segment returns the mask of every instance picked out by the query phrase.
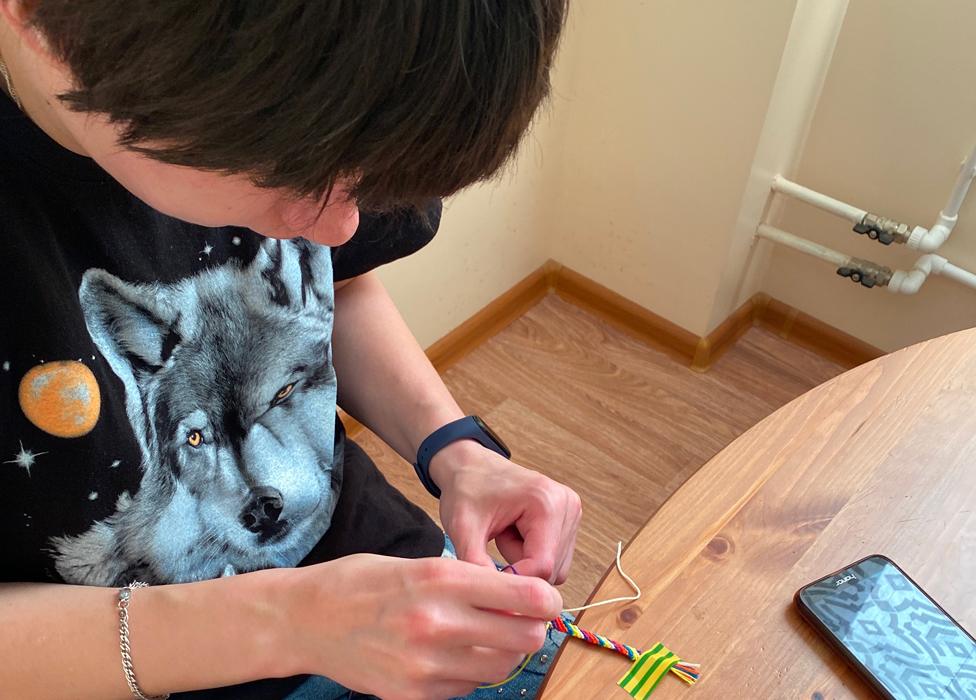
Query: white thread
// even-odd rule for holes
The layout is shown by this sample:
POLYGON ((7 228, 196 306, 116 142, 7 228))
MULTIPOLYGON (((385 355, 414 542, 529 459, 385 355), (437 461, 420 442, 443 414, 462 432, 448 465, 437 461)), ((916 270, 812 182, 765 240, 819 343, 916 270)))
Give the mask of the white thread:
POLYGON ((616 559, 616 568, 620 575, 632 588, 635 592, 635 595, 627 597, 619 597, 574 608, 569 608, 562 611, 564 612, 577 612, 588 609, 613 603, 634 601, 639 599, 642 595, 640 587, 624 571, 621 564, 622 542, 618 541, 616 559))

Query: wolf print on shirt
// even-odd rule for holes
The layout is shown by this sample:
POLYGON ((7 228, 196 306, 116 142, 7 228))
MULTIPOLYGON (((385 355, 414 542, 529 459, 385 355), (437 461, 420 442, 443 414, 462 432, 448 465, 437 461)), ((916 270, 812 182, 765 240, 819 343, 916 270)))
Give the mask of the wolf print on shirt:
POLYGON ((343 480, 341 455, 334 455, 336 380, 331 359, 333 300, 330 250, 299 239, 280 241, 268 239, 248 266, 233 261, 173 284, 130 284, 99 268, 86 271, 78 292, 87 327, 93 340, 125 388, 127 414, 142 454, 142 482, 134 496, 125 491, 117 500, 115 512, 80 535, 50 538, 57 572, 69 583, 118 586, 135 579, 158 583, 195 581, 265 568, 297 565, 329 528, 343 480))

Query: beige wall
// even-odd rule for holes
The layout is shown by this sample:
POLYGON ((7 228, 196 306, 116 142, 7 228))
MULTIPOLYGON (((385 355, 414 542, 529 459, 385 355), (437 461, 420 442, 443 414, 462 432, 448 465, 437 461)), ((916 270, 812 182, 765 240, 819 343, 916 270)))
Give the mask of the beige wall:
MULTIPOLYGON (((866 209, 916 225, 930 226, 947 198, 961 162, 976 142, 976 53, 971 40, 976 21, 976 4, 968 0, 943 0, 933 3, 910 0, 852 0, 796 177, 799 182, 866 209)), ((836 276, 830 265, 778 246, 772 255, 762 288, 768 293, 854 335, 888 350, 976 324, 976 291, 937 277, 930 277, 916 296, 895 295, 881 289, 867 290, 836 276)), ((789 202, 778 224, 784 229, 848 253, 896 268, 909 269, 921 253, 897 246, 885 247, 853 234, 848 223, 797 202, 789 202)), ((956 264, 976 271, 976 190, 961 210, 959 223, 940 253, 956 264)))
POLYGON ((557 63, 550 114, 543 114, 512 172, 502 182, 462 193, 451 201, 438 237, 428 249, 382 271, 382 277, 421 343, 426 346, 484 306, 551 256, 694 332, 704 333, 727 250, 727 242, 742 196, 792 14, 793 2, 766 0, 744 2, 667 0, 575 0, 557 63))
MULTIPOLYGON (((426 250, 381 272, 421 344, 428 346, 551 257, 566 264, 695 333, 707 334, 737 302, 735 250, 737 222, 796 4, 791 0, 650 0, 575 0, 558 60, 551 109, 541 116, 515 165, 501 181, 469 190, 450 200, 438 238, 426 250)), ((976 94, 965 81, 976 74, 976 56, 968 37, 976 22, 976 5, 968 0, 851 0, 798 167, 790 174, 800 182, 879 213, 929 227, 947 197, 958 163, 976 141, 976 94)), ((887 350, 976 323, 976 292, 933 276, 915 297, 863 289, 837 277, 827 264, 778 247, 751 270, 761 290, 887 350)), ((853 234, 843 221, 790 201, 773 218, 777 225, 835 248, 894 267, 909 268, 918 254, 900 247, 885 248, 853 234)), ((976 271, 976 192, 942 253, 955 263, 976 271)))
POLYGON ((577 0, 574 8, 575 32, 566 48, 573 58, 570 78, 556 108, 559 165, 551 178, 548 202, 551 208, 550 248, 552 257, 697 334, 706 333, 715 293, 728 253, 728 243, 746 184, 795 4, 781 0, 751 0, 747 2, 661 0, 651 2, 577 0))
POLYGON ((530 141, 517 168, 499 182, 473 188, 447 202, 438 235, 428 246, 412 256, 380 269, 380 276, 421 346, 426 347, 460 324, 545 262, 550 256, 545 247, 544 227, 539 220, 538 192, 542 189, 542 170, 533 152, 537 147, 530 141))

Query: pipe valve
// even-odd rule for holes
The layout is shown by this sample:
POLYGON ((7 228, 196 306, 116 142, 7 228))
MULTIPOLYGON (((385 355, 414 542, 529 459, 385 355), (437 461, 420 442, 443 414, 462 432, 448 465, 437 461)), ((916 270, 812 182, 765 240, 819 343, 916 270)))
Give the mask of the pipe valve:
POLYGON ((906 243, 911 235, 911 227, 906 224, 871 213, 866 213, 861 222, 854 225, 853 229, 857 234, 867 235, 871 240, 876 240, 885 245, 889 245, 893 242, 906 243))
POLYGON ((857 258, 850 258, 846 265, 837 268, 837 274, 850 279, 854 282, 868 288, 888 285, 893 273, 891 269, 873 262, 857 258))

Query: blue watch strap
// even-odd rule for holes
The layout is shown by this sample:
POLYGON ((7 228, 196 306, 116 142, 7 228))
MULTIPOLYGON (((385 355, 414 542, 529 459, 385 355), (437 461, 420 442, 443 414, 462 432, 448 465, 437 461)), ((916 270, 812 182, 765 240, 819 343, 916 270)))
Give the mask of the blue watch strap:
POLYGON ((418 451, 417 460, 413 465, 422 484, 436 498, 440 498, 441 492, 430 476, 429 469, 431 460, 436 453, 449 444, 462 439, 473 439, 488 449, 492 450, 506 458, 510 458, 511 452, 498 436, 477 416, 469 416, 449 423, 435 431, 422 442, 418 451))

